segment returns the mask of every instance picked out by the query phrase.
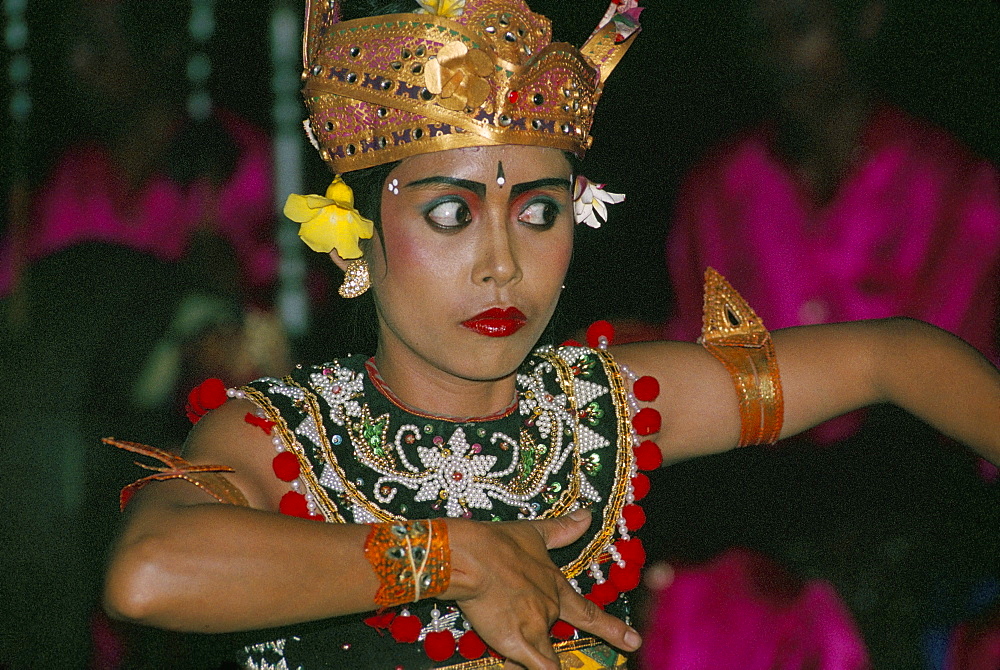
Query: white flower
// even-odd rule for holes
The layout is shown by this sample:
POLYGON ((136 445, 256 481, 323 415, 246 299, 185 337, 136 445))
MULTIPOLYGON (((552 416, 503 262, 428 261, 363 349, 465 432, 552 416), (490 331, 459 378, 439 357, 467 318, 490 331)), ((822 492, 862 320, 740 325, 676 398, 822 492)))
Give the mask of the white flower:
POLYGON ((625 195, 608 192, 604 190, 603 185, 591 182, 584 176, 578 174, 574 186, 573 204, 576 223, 583 223, 592 228, 599 228, 607 219, 607 204, 617 204, 625 201, 625 195))

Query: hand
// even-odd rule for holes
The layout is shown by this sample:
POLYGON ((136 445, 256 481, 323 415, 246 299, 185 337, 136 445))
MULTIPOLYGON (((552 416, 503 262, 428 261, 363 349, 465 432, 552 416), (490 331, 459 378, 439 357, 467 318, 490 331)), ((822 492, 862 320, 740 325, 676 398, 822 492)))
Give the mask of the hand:
POLYGON ((559 670, 560 665, 552 646, 549 630, 557 618, 596 636, 628 652, 638 648, 642 640, 636 631, 575 592, 565 577, 549 557, 548 550, 569 545, 581 536, 590 525, 590 512, 580 510, 568 516, 544 520, 492 523, 449 520, 452 566, 451 586, 440 598, 455 600, 466 618, 485 642, 508 659, 505 668, 527 668, 531 670, 559 670))

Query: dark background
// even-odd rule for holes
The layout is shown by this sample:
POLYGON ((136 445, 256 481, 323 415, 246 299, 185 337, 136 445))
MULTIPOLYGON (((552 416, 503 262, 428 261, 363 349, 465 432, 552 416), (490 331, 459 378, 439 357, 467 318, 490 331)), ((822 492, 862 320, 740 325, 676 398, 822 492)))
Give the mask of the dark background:
MULTIPOLYGON (((997 574, 998 489, 976 478, 972 458, 892 410, 875 411, 864 434, 846 444, 824 449, 797 442, 780 449, 750 449, 688 463, 655 474, 654 491, 646 503, 650 554, 677 562, 705 561, 732 544, 749 546, 772 555, 800 577, 822 577, 834 581, 859 620, 879 667, 916 667, 929 625, 951 626, 968 609, 969 591, 997 574)), ((738 4, 732 0, 647 0, 642 33, 609 82, 593 129, 597 140, 586 162, 586 175, 629 197, 600 231, 581 228, 558 324, 561 337, 598 318, 631 318, 660 323, 669 313, 671 301, 661 252, 680 178, 709 146, 764 115, 768 101, 749 64, 738 4)), ((877 86, 886 98, 947 128, 985 157, 1000 163, 1000 6, 989 0, 901 0, 895 3, 878 40, 877 86)), ((5 212, 11 183, 39 184, 59 149, 81 133, 88 113, 66 94, 58 22, 62 2, 36 0, 28 5, 35 112, 25 135, 16 136, 5 122, 0 165, 5 212)), ((209 46, 214 66, 211 88, 216 101, 269 129, 272 102, 268 23, 271 2, 219 0, 216 5, 217 32, 209 46)), ((607 6, 603 0, 537 0, 532 7, 553 19, 557 38, 580 45, 607 6)), ((334 337, 337 305, 323 312, 299 350, 304 355, 348 345, 334 337)), ((317 156, 307 150, 306 192, 322 192, 329 177, 317 156)), ((24 386, 13 378, 5 393, 16 393, 24 386)), ((15 506, 31 499, 27 494, 10 499, 15 506)), ((41 625, 38 636, 58 635, 41 625)), ((115 492, 108 492, 108 506, 115 506, 115 492)))

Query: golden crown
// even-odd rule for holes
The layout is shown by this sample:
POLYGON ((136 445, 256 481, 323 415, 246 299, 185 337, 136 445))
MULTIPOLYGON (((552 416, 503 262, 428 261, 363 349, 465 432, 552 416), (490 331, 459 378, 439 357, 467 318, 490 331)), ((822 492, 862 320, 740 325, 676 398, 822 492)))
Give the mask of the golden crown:
POLYGON ((399 160, 414 155, 461 147, 508 144, 554 147, 582 156, 591 143, 590 129, 603 84, 639 31, 636 0, 615 0, 583 48, 552 42, 550 20, 533 12, 520 0, 418 0, 424 13, 394 14, 341 22, 338 0, 308 0, 303 48, 303 93, 311 117, 305 124, 311 140, 336 174, 399 160))

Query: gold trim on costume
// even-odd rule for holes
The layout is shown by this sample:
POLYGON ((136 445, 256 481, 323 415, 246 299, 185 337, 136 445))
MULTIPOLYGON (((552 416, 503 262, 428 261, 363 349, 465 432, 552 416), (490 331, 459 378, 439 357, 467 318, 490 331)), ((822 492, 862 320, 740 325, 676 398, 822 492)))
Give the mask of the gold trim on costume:
MULTIPOLYGON (((627 658, 611 648, 605 643, 593 637, 587 637, 578 639, 558 642, 553 645, 559 659, 561 668, 577 670, 624 670, 627 666, 627 658)), ((482 670, 502 668, 506 660, 487 657, 442 667, 438 670, 482 670)))
POLYGON ((733 287, 715 269, 707 268, 705 275, 703 326, 699 343, 724 365, 731 376, 738 396, 741 421, 740 446, 755 444, 772 444, 779 439, 783 423, 783 396, 777 360, 770 334, 759 317, 733 287))
MULTIPOLYGON (((574 561, 561 568, 568 579, 583 573, 593 562, 598 561, 616 531, 630 483, 630 474, 632 462, 631 426, 628 414, 627 391, 617 364, 609 353, 599 350, 592 350, 602 362, 606 371, 612 397, 612 404, 616 410, 618 423, 616 453, 616 468, 615 483, 608 502, 604 507, 601 528, 574 561)), ((573 384, 571 371, 568 364, 555 352, 540 353, 543 358, 553 364, 559 375, 562 387, 572 401, 570 406, 577 407, 577 401, 572 395, 573 384)), ((573 484, 578 483, 580 468, 579 446, 575 453, 573 484)), ((579 435, 575 432, 574 439, 579 444, 579 435)))

